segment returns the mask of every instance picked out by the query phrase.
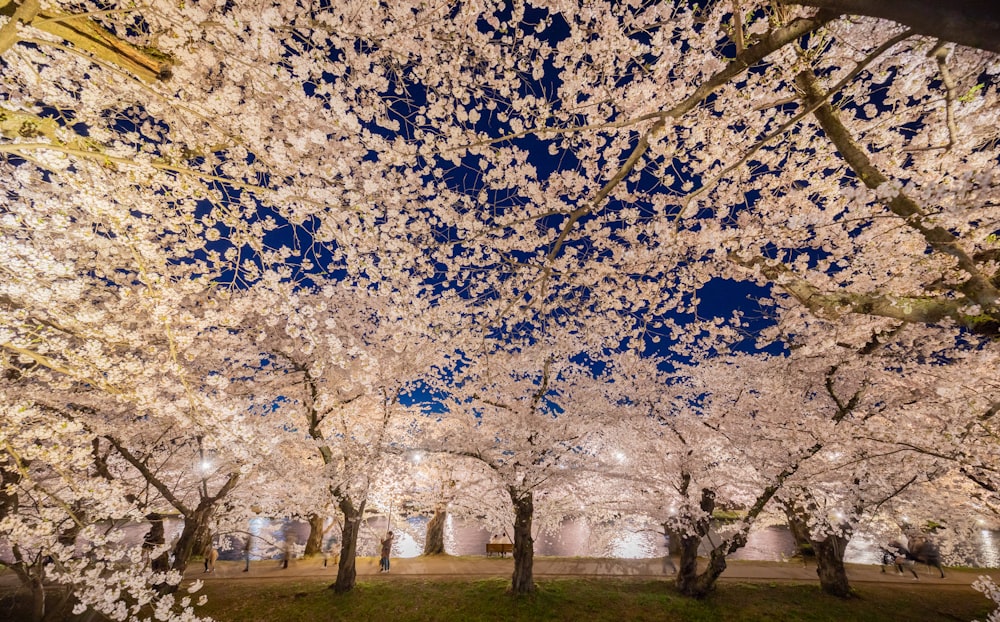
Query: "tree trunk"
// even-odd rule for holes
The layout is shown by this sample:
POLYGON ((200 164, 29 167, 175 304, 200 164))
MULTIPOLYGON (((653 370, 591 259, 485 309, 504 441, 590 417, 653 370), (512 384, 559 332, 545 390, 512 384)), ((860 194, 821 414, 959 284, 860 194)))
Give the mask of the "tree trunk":
MULTIPOLYGON (((151 553, 152 549, 159 547, 165 543, 165 531, 163 523, 163 516, 158 513, 154 512, 147 515, 145 518, 150 521, 150 529, 144 537, 143 548, 151 553)), ((158 556, 149 560, 153 572, 166 572, 170 569, 169 552, 165 551, 158 556)))
POLYGON ((529 492, 520 495, 512 486, 509 490, 514 506, 515 514, 513 551, 514 567, 512 578, 511 591, 515 594, 526 594, 534 592, 535 588, 533 581, 533 539, 531 534, 533 514, 533 494, 529 492))
MULTIPOLYGON (((698 575, 697 567, 698 549, 703 539, 709 532, 711 524, 710 519, 715 507, 715 493, 709 489, 702 489, 701 493, 700 508, 703 515, 693 522, 692 529, 687 531, 680 535, 680 564, 678 569, 676 586, 682 595, 698 598, 705 597, 711 586, 705 586, 703 578, 698 575)), ((725 561, 723 556, 722 564, 724 569, 725 561)))
POLYGON ((36 572, 32 573, 31 589, 32 597, 32 622, 43 622, 46 611, 46 593, 42 578, 43 571, 39 567, 36 572))
POLYGON ((681 534, 678 530, 673 528, 669 522, 666 522, 662 524, 667 541, 666 544, 668 555, 677 556, 681 555, 681 534))
POLYGON ((806 521, 792 510, 786 508, 786 514, 788 521, 789 530, 795 541, 798 552, 804 557, 813 557, 816 555, 806 521))
MULTIPOLYGON (((842 598, 851 597, 850 587, 843 561, 845 550, 851 534, 850 526, 841 525, 842 535, 829 534, 821 541, 816 539, 809 529, 808 518, 810 511, 817 512, 817 506, 807 494, 805 503, 800 499, 798 504, 789 502, 784 506, 790 528, 798 544, 803 537, 817 561, 817 574, 824 592, 842 598)), ((800 542, 800 550, 805 550, 800 542)))
POLYGON ((844 553, 851 538, 851 527, 846 524, 841 525, 842 534, 829 534, 822 540, 817 540, 809 529, 809 514, 819 511, 811 495, 805 492, 805 496, 785 503, 785 514, 788 518, 788 527, 804 555, 806 545, 816 558, 816 574, 819 578, 819 586, 828 594, 842 598, 851 598, 851 586, 847 579, 847 570, 844 566, 844 553))
MULTIPOLYGON (((215 508, 215 499, 205 498, 199 505, 197 509, 184 517, 184 525, 181 534, 173 548, 174 559, 170 568, 177 571, 183 576, 190 559, 197 549, 195 547, 208 541, 209 533, 209 523, 215 508)), ((164 583, 156 585, 158 592, 162 594, 171 594, 176 592, 179 586, 164 583)))
MULTIPOLYGON (((683 535, 681 545, 682 549, 681 568, 678 573, 677 588, 683 595, 699 599, 705 597, 713 590, 718 579, 727 567, 727 555, 746 545, 749 523, 745 523, 740 529, 717 545, 713 545, 705 570, 697 574, 697 550, 702 539, 709 534, 711 526, 711 517, 715 507, 715 493, 709 489, 703 489, 700 504, 702 514, 694 523, 694 534, 683 535)), ((749 512, 747 517, 755 515, 749 512)))
POLYGON ((831 534, 823 541, 813 541, 813 548, 815 552, 817 561, 817 573, 823 592, 842 598, 848 598, 852 596, 843 561, 843 555, 848 541, 845 537, 831 534))
POLYGON ((686 533, 678 535, 678 544, 680 559, 677 574, 676 583, 678 590, 683 594, 689 595, 690 588, 697 579, 697 565, 698 551, 702 538, 700 534, 690 534, 686 533))
POLYGON ((425 543, 423 551, 423 555, 439 555, 445 553, 444 540, 444 527, 447 514, 444 509, 438 508, 427 525, 425 543))
POLYGON ((310 514, 308 520, 310 529, 303 555, 306 557, 313 557, 322 553, 323 543, 325 518, 317 514, 310 514))
POLYGON ((341 544, 341 552, 336 582, 329 587, 337 593, 345 593, 351 591, 356 585, 356 569, 357 541, 360 531, 364 509, 366 501, 362 501, 357 510, 347 496, 340 498, 339 505, 344 517, 344 523, 341 544))

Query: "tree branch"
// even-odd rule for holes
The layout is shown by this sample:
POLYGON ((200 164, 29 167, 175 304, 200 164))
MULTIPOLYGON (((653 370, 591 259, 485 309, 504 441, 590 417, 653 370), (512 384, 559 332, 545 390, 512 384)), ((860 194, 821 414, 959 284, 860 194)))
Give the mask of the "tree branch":
POLYGON ((879 316, 912 323, 935 324, 947 318, 975 333, 990 337, 1000 336, 1000 316, 993 314, 978 316, 970 316, 961 312, 968 302, 960 299, 940 297, 899 296, 886 294, 839 292, 825 293, 795 273, 785 265, 762 257, 746 260, 730 252, 728 259, 740 265, 758 272, 810 310, 817 317, 833 320, 847 313, 879 316))
POLYGON ((993 52, 1000 53, 1000 4, 994 0, 822 0, 778 0, 783 3, 814 7, 844 13, 888 19, 911 27, 918 33, 993 52))
POLYGON ((116 65, 146 82, 169 79, 172 75, 171 62, 163 53, 140 49, 113 34, 85 15, 68 15, 39 10, 39 0, 25 0, 19 5, 12 2, 0 7, 0 15, 8 15, 12 18, 0 31, 0 56, 18 41, 16 30, 18 21, 71 43, 75 47, 85 51, 97 58, 116 65))
MULTIPOLYGON (((955 236, 945 228, 928 223, 924 212, 916 202, 900 191, 887 202, 882 201, 890 211, 903 219, 907 225, 920 233, 930 247, 936 251, 952 256, 957 260, 959 268, 969 275, 968 280, 960 286, 959 290, 974 302, 985 307, 993 307, 1000 298, 1000 293, 987 277, 981 274, 973 258, 964 250, 955 236)), ((868 188, 876 189, 890 180, 873 164, 867 154, 851 135, 829 103, 821 103, 813 112, 827 137, 837 149, 845 161, 868 188)), ((805 70, 796 75, 795 82, 803 93, 804 101, 811 106, 822 99, 824 95, 812 70, 805 70)))
POLYGON ((136 468, 146 481, 151 485, 175 508, 184 516, 190 516, 192 512, 165 484, 156 477, 148 467, 126 448, 113 436, 107 435, 105 437, 115 448, 118 453, 135 468, 136 468))

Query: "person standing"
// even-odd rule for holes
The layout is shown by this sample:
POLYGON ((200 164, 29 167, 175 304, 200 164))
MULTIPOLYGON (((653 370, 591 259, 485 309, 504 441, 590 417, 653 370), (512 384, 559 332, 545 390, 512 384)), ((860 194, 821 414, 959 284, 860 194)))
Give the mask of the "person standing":
POLYGON ((214 573, 216 568, 216 563, 218 559, 219 555, 218 549, 211 544, 209 544, 208 554, 206 558, 206 572, 210 573, 214 573))
POLYGON ((393 537, 393 532, 388 531, 385 538, 381 542, 380 572, 388 573, 390 568, 390 559, 393 537))

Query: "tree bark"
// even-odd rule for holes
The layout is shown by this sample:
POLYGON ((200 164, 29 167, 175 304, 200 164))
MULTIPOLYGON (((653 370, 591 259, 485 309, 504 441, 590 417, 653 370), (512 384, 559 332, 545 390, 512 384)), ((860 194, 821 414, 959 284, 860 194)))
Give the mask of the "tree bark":
POLYGON ((533 515, 533 496, 532 492, 521 493, 513 487, 509 487, 509 492, 514 506, 515 514, 513 551, 514 569, 512 577, 511 592, 517 595, 532 593, 535 589, 533 578, 533 539, 531 534, 533 515))
POLYGON ((689 530, 681 534, 679 539, 680 559, 677 575, 677 589, 682 595, 698 598, 704 597, 708 593, 709 589, 699 575, 697 567, 698 549, 704 537, 709 533, 710 525, 710 518, 715 508, 715 493, 709 489, 702 489, 701 494, 700 507, 704 515, 692 524, 693 531, 689 530))
POLYGON ((788 521, 789 530, 795 541, 799 554, 805 557, 814 557, 816 553, 813 547, 807 523, 791 509, 786 508, 786 514, 788 521))
POLYGON ((356 509, 350 498, 342 496, 338 504, 344 516, 344 523, 341 542, 341 552, 336 581, 329 587, 337 593, 345 593, 351 591, 356 585, 356 568, 357 542, 366 501, 362 501, 356 509))
POLYGON ((313 557, 322 553, 323 544, 325 517, 315 514, 309 514, 308 521, 310 529, 303 555, 306 557, 313 557))
POLYGON ((1000 53, 1000 4, 993 0, 950 0, 946 2, 938 0, 820 0, 782 0, 786 3, 821 8, 849 14, 870 16, 891 20, 910 27, 917 33, 993 52, 1000 53))
POLYGON ((140 49, 113 34, 84 14, 63 14, 40 8, 38 0, 25 0, 21 2, 0 2, 0 14, 12 18, 0 31, 0 56, 18 41, 16 21, 29 25, 68 42, 75 47, 86 51, 103 61, 111 63, 149 83, 170 78, 172 74, 171 61, 162 54, 148 48, 140 49))
POLYGON ((812 544, 816 555, 817 565, 817 572, 822 590, 831 595, 842 598, 848 598, 852 596, 843 560, 843 556, 849 538, 845 536, 830 534, 822 541, 813 540, 812 544))
MULTIPOLYGON (((173 549, 174 559, 170 569, 178 571, 183 576, 191 556, 198 550, 197 546, 202 546, 208 540, 209 532, 209 524, 215 509, 215 498, 205 498, 195 510, 184 516, 184 527, 173 549)), ((164 594, 171 594, 176 592, 180 586, 163 583, 156 586, 159 593, 164 594)))
POLYGON ((46 596, 45 587, 42 580, 42 571, 39 567, 36 572, 32 573, 31 589, 32 597, 32 622, 44 622, 46 611, 46 596))
POLYGON ((800 538, 810 547, 817 562, 817 574, 823 591, 836 597, 847 598, 852 596, 850 586, 843 561, 845 550, 851 534, 850 526, 843 526, 843 535, 829 534, 822 540, 816 539, 809 528, 808 521, 809 511, 816 511, 816 504, 808 500, 803 507, 801 500, 798 504, 789 502, 785 507, 785 511, 792 533, 801 548, 800 538))
POLYGON ((425 543, 423 551, 423 555, 439 555, 445 553, 444 542, 444 528, 447 512, 443 509, 439 507, 427 525, 425 543))
POLYGON ((667 539, 666 547, 667 549, 667 554, 673 556, 679 556, 681 553, 681 546, 682 536, 680 532, 672 527, 669 523, 663 523, 662 526, 667 539))
MULTIPOLYGON (((144 538, 143 544, 143 548, 151 552, 155 548, 159 547, 165 543, 165 531, 163 523, 163 516, 156 512, 152 512, 145 517, 150 523, 150 529, 144 538)), ((150 559, 151 569, 155 572, 166 572, 170 569, 169 552, 165 551, 158 556, 150 559)))

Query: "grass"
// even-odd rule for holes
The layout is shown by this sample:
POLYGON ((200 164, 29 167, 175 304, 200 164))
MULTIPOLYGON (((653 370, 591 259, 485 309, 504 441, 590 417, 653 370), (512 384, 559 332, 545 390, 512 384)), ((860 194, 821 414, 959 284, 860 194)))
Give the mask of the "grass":
MULTIPOLYGON (((220 622, 328 622, 344 620, 389 622, 564 621, 613 622, 644 621, 694 622, 761 621, 911 622, 985 620, 994 604, 967 585, 945 585, 928 582, 855 583, 855 598, 844 600, 825 595, 814 582, 722 581, 708 598, 698 601, 677 595, 671 580, 639 578, 539 578, 534 595, 515 597, 507 593, 508 578, 453 579, 395 576, 361 578, 354 591, 340 596, 328 588, 333 578, 246 578, 208 581, 199 593, 208 595, 208 604, 195 610, 220 622)), ((27 620, 29 604, 22 590, 0 590, 0 620, 27 620)), ((96 622, 104 618, 70 615, 67 606, 61 621, 96 622)))
POLYGON ((222 622, 266 622, 385 621, 396 622, 555 621, 586 620, 595 622, 652 621, 854 621, 858 622, 960 620, 985 619, 993 607, 985 597, 966 586, 863 585, 856 589, 856 597, 846 601, 823 594, 816 585, 785 583, 720 583, 716 591, 702 602, 678 596, 669 582, 634 579, 555 579, 539 581, 536 594, 517 598, 506 593, 507 580, 497 578, 475 581, 362 581, 348 594, 338 595, 328 588, 329 580, 209 583, 203 588, 210 602, 198 611, 222 622))

